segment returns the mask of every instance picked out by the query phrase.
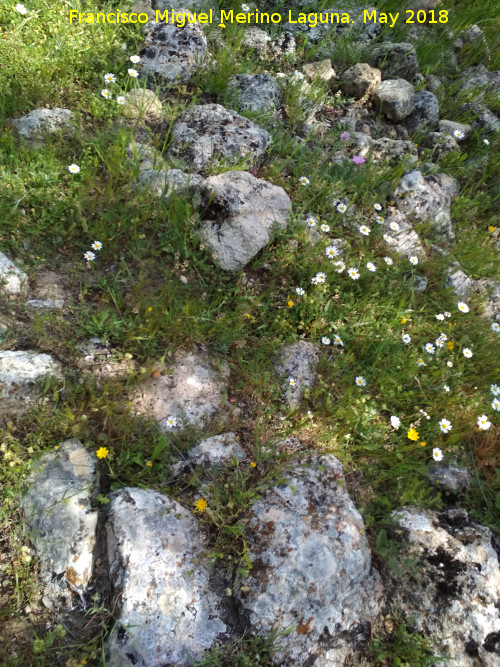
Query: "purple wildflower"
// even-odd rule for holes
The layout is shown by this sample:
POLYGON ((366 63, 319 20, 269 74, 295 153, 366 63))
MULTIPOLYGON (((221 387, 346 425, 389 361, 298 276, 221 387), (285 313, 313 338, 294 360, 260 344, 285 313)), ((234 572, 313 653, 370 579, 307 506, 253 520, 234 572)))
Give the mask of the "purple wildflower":
POLYGON ((360 165, 366 162, 366 159, 363 157, 358 155, 352 157, 352 161, 353 161, 355 165, 360 165))
POLYGON ((347 141, 349 140, 351 136, 349 132, 345 131, 340 135, 340 139, 343 141, 347 141))

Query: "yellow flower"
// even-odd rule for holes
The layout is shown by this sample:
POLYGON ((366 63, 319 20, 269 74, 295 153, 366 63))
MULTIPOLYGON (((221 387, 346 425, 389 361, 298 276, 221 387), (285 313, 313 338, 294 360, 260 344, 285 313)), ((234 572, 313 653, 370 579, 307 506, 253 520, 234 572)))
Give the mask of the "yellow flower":
POLYGON ((152 307, 148 307, 147 310, 149 312, 150 312, 154 309, 152 307))
POLYGON ((85 658, 83 658, 81 662, 82 665, 86 665, 87 663, 87 659, 85 658))
POLYGON ((426 446, 427 443, 423 441, 422 441, 418 444, 422 447, 426 446))
POLYGON ((294 306, 294 302, 288 297, 288 299, 287 304, 289 308, 292 308, 294 306))
POLYGON ((251 319, 251 315, 248 313, 246 313, 245 316, 247 319, 251 319))
POLYGON ((195 506, 198 511, 198 512, 203 513, 207 506, 207 503, 205 499, 202 498, 197 501, 196 500, 195 506))
POLYGON ((152 467, 153 464, 152 461, 148 461, 146 465, 149 467, 152 467))
POLYGON ((407 318, 403 316, 401 320, 401 324, 405 324, 407 322, 407 318))
POLYGON ((413 428, 410 428, 410 429, 407 434, 407 437, 411 440, 416 441, 419 439, 419 435, 417 431, 413 428))
POLYGON ((496 228, 495 227, 490 225, 488 228, 488 231, 493 232, 494 232, 496 228))
POLYGON ((447 347, 450 351, 454 349, 455 345, 453 341, 448 341, 447 343, 447 347))
POLYGON ((251 467, 256 467, 257 464, 256 463, 252 461, 251 464, 250 462, 251 467))
POLYGON ((109 453, 109 451, 108 449, 104 447, 101 447, 97 450, 96 455, 99 459, 101 459, 106 458, 109 453))

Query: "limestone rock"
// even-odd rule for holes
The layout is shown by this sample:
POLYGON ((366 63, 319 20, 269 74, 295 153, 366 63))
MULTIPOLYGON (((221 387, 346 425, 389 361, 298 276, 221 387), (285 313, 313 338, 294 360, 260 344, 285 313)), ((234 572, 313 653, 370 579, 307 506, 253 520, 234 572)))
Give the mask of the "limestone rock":
POLYGON ((275 228, 286 229, 292 203, 285 191, 280 187, 258 179, 247 172, 230 171, 219 175, 210 177, 202 183, 202 198, 207 208, 203 209, 202 240, 216 253, 221 269, 234 272, 244 267, 270 240, 275 228))
POLYGON ((356 99, 359 99, 366 96, 371 96, 375 93, 381 82, 381 71, 376 68, 372 68, 368 63, 358 63, 347 70, 342 77, 342 88, 345 94, 356 99))
POLYGON ((178 169, 142 169, 138 179, 138 184, 147 189, 158 197, 163 197, 166 204, 170 199, 175 192, 178 195, 193 194, 198 191, 203 179, 196 174, 188 174, 178 169))
MULTIPOLYGON (((363 140, 363 145, 360 149, 357 154, 365 157, 369 157, 370 161, 375 164, 379 163, 393 165, 404 163, 410 165, 418 160, 418 150, 416 145, 410 141, 405 141, 387 138, 363 140)), ((362 133, 354 133, 353 137, 358 144, 360 135, 362 133)))
POLYGON ((26 306, 37 309, 55 309, 59 310, 63 308, 67 296, 67 292, 60 276, 54 272, 49 270, 41 270, 36 273, 35 278, 35 285, 32 291, 32 298, 26 301, 26 306))
POLYGON ((113 353, 108 342, 95 337, 93 337, 80 347, 80 351, 81 355, 77 362, 78 366, 81 370, 91 372, 94 377, 99 381, 106 380, 112 378, 124 378, 133 373, 136 368, 136 363, 130 358, 126 356, 119 356, 113 353))
POLYGON ((157 122, 161 120, 162 116, 162 104, 155 92, 147 88, 139 88, 128 91, 126 97, 126 103, 123 108, 123 112, 126 117, 135 120, 139 120, 143 119, 149 122, 157 122))
POLYGON ((457 131, 463 132, 464 136, 464 140, 470 137, 473 131, 471 126, 467 124, 460 123, 445 119, 439 120, 439 132, 446 135, 456 136, 453 134, 457 131))
POLYGON ((71 605, 71 592, 75 592, 81 596, 85 593, 93 571, 93 554, 96 538, 97 512, 92 506, 95 469, 95 456, 86 450, 78 440, 69 440, 61 443, 59 451, 45 454, 37 463, 30 479, 30 487, 22 501, 28 528, 40 560, 40 576, 44 586, 44 603, 49 607, 62 601, 61 596, 71 605))
POLYGON ((471 473, 466 469, 458 467, 454 465, 448 465, 436 464, 432 467, 428 469, 427 476, 430 483, 434 486, 448 493, 457 493, 468 488, 472 478, 471 473))
POLYGON ((411 114, 406 118, 405 123, 410 133, 412 133, 422 128, 429 129, 433 129, 437 128, 439 120, 439 103, 437 98, 433 93, 426 90, 422 90, 415 93, 414 100, 414 108, 411 114))
POLYGON ((21 295, 27 291, 28 285, 28 276, 11 261, 7 256, 0 252, 0 292, 1 292, 11 295, 21 295))
POLYGON ((421 257, 425 257, 425 252, 420 239, 410 222, 402 212, 393 207, 389 207, 387 211, 386 223, 390 226, 390 223, 395 222, 399 225, 399 230, 395 231, 389 230, 389 236, 393 239, 389 243, 390 248, 402 255, 408 257, 415 255, 421 257))
POLYGON ((187 459, 174 464, 171 469, 174 474, 178 474, 189 465, 206 466, 214 466, 223 464, 230 461, 234 456, 239 462, 244 460, 248 457, 240 445, 235 433, 228 432, 205 439, 200 442, 187 453, 187 459))
POLYGON ((423 145, 426 147, 433 149, 432 158, 435 161, 444 157, 454 150, 458 150, 459 146, 456 140, 452 135, 439 132, 431 132, 424 138, 423 145))
POLYGON ((485 297, 483 304, 483 312, 485 316, 495 321, 500 320, 500 281, 497 281, 489 279, 482 279, 474 281, 474 289, 485 297))
POLYGON ((108 641, 107 651, 109 655, 107 663, 110 667, 153 667, 170 664, 188 667, 201 659, 204 652, 224 637, 227 627, 223 619, 221 600, 211 587, 209 566, 202 559, 204 539, 193 516, 177 502, 152 490, 133 488, 124 488, 112 493, 107 526, 107 540, 110 574, 118 599, 119 620, 108 641))
POLYGON ((434 645, 433 655, 449 656, 457 667, 474 667, 478 664, 493 667, 499 662, 498 630, 500 626, 500 612, 498 608, 500 593, 500 573, 498 556, 490 529, 472 521, 464 509, 453 509, 443 512, 407 507, 393 513, 397 559, 400 564, 407 558, 418 559, 418 596, 412 576, 396 579, 390 572, 383 578, 392 609, 414 618, 418 630, 430 637, 434 645))
POLYGON ((403 42, 399 43, 386 42, 379 44, 372 49, 370 56, 370 61, 372 65, 380 69, 384 79, 404 79, 411 82, 418 73, 419 67, 416 51, 414 46, 410 43, 403 42))
POLYGON ((241 46, 261 52, 265 52, 267 49, 271 39, 267 32, 254 26, 249 26, 245 31, 244 37, 241 46))
POLYGON ((461 297, 466 297, 473 286, 473 281, 460 267, 459 263, 454 263, 448 271, 448 275, 445 281, 445 288, 449 289, 449 288, 453 289, 454 294, 461 297))
POLYGON ((229 82, 229 89, 233 89, 237 94, 237 105, 240 110, 260 111, 274 111, 282 104, 283 98, 283 93, 281 88, 273 77, 267 74, 258 74, 254 75, 237 75, 231 78, 229 82))
POLYGON ((286 346, 281 352, 276 367, 277 374, 284 377, 285 400, 289 408, 294 409, 298 408, 305 395, 305 391, 311 389, 315 383, 316 375, 316 367, 319 360, 319 351, 318 346, 310 342, 304 341, 298 341, 286 346), (293 386, 289 384, 290 377, 296 382, 293 386))
POLYGON ((369 638, 368 627, 379 611, 382 591, 379 575, 371 565, 371 552, 366 539, 364 521, 355 508, 345 488, 342 466, 332 455, 318 456, 314 454, 303 458, 285 483, 265 492, 248 513, 248 545, 253 567, 247 579, 238 578, 234 590, 243 612, 248 615, 256 633, 265 636, 271 631, 281 631, 291 627, 291 633, 281 637, 272 661, 279 667, 308 664, 312 655, 318 667, 359 663, 356 650, 360 642, 369 638))
MULTIPOLYGON (((172 23, 157 23, 149 21, 145 28, 145 39, 141 51, 143 69, 144 73, 157 76, 169 83, 173 83, 177 80, 186 83, 194 74, 198 68, 209 60, 208 43, 200 24, 188 23, 182 28, 172 23)), ((188 12, 179 7, 177 13, 188 12)))
POLYGON ((60 364, 49 355, 32 351, 0 351, 0 418, 14 417, 23 414, 35 405, 35 401, 40 397, 40 391, 37 382, 49 376, 60 376, 61 372, 60 364))
POLYGON ((246 157, 249 163, 253 163, 266 151, 270 144, 271 138, 268 132, 242 116, 217 104, 196 105, 184 112, 175 124, 172 133, 172 140, 168 153, 171 158, 180 158, 195 171, 203 170, 212 163, 218 163, 221 159, 227 162, 241 161, 246 157))
POLYGON ((395 79, 382 81, 375 94, 374 103, 376 111, 380 109, 389 119, 396 121, 402 120, 411 114, 414 104, 414 89, 412 85, 403 79, 395 79))
POLYGON ((312 80, 318 78, 324 81, 329 82, 336 78, 336 74, 332 67, 331 59, 325 59, 318 62, 308 63, 303 66, 303 72, 312 80))
POLYGON ((63 130, 67 130, 72 128, 72 124, 73 114, 70 110, 57 107, 53 109, 37 109, 18 119, 13 120, 12 123, 21 137, 28 141, 30 145, 35 148, 42 146, 47 135, 63 130))
POLYGON ((500 129, 500 121, 496 115, 487 107, 483 104, 479 103, 468 103, 460 106, 460 110, 474 115, 470 122, 471 127, 475 130, 477 129, 481 129, 488 133, 493 133, 500 129))
POLYGON ((214 363, 205 353, 188 352, 177 357, 170 375, 163 375, 149 380, 139 387, 131 399, 137 412, 144 414, 157 420, 162 431, 170 430, 167 421, 169 416, 176 418, 179 426, 186 424, 202 426, 211 418, 224 402, 227 381, 230 372, 227 362, 221 362, 219 370, 214 363))
POLYGON ((483 32, 478 25, 473 24, 460 34, 453 45, 454 50, 462 57, 466 56, 470 64, 480 64, 484 61, 489 59, 490 55, 488 44, 483 32))
POLYGON ((441 173, 424 176, 419 170, 411 170, 404 175, 392 196, 396 201, 396 207, 405 215, 419 222, 428 222, 439 239, 452 244, 455 238, 451 222, 450 211, 451 197, 458 193, 458 184, 453 178, 441 173))

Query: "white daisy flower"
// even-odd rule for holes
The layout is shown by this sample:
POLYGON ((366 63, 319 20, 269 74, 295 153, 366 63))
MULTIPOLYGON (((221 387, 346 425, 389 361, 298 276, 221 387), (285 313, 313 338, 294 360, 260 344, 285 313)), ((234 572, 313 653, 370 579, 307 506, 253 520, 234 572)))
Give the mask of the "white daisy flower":
POLYGON ((496 322, 493 322, 491 326, 491 329, 492 331, 497 333, 500 332, 500 324, 496 322))
POLYGON ((484 140, 483 138, 483 143, 486 145, 490 145, 490 141, 489 140, 485 138, 484 140))
POLYGON ((326 279, 326 274, 322 273, 324 272, 319 272, 312 278, 311 282, 314 284, 317 284, 324 283, 326 279))
POLYGON ((325 253, 327 257, 332 258, 336 257, 338 255, 338 251, 336 247, 334 246, 329 246, 325 249, 325 253))
POLYGON ((469 312, 469 308, 466 303, 462 302, 458 302, 457 306, 460 311, 464 313, 468 313, 469 312))
POLYGON ((94 250, 101 250, 102 248, 102 243, 99 241, 94 241, 91 246, 94 250))
POLYGON ((441 348, 443 347, 444 343, 444 342, 441 338, 437 338, 435 342, 436 347, 441 348))
POLYGON ((343 203, 338 203, 340 204, 337 204, 336 208, 338 212, 343 213, 347 210, 347 206, 343 203))
POLYGON ((453 363, 452 361, 448 361, 447 364, 448 367, 451 368, 453 367, 453 363))
POLYGON ((366 267, 370 272, 374 272, 376 271, 376 267, 372 262, 368 262, 366 265, 366 267))
POLYGON ((126 101, 125 97, 123 96, 117 96, 116 101, 118 105, 124 105, 126 101))
POLYGON ((344 346, 343 342, 339 336, 337 334, 334 338, 334 345, 343 346, 344 346))
POLYGON ((384 259, 385 263, 389 266, 393 264, 393 260, 389 257, 384 257, 384 259))
POLYGON ((500 400, 496 398, 492 400, 491 406, 495 411, 500 411, 500 400))
POLYGON ((244 2, 241 6, 241 9, 246 12, 248 12, 250 9, 249 5, 248 5, 245 3, 244 2))
POLYGON ((453 134, 454 134, 455 138, 459 139, 463 139, 465 135, 463 131, 459 130, 455 130, 453 134))
POLYGON ((337 267, 336 270, 337 273, 341 273, 345 270, 346 266, 344 262, 342 261, 337 261, 332 264, 337 267))
POLYGON ((390 225, 389 224, 391 230, 395 231, 399 231, 400 228, 398 223, 394 222, 391 222, 390 225))
POLYGON ((384 233, 383 238, 387 243, 391 243, 393 242, 393 238, 389 235, 384 233))
POLYGON ((445 317, 446 316, 442 313, 440 313, 435 316, 438 321, 444 321, 445 317))
POLYGON ((135 64, 139 62, 140 62, 141 59, 140 56, 136 55, 133 55, 129 58, 131 62, 135 64))
POLYGON ((166 425, 170 428, 177 426, 177 420, 176 418, 172 416, 168 416, 166 420, 166 425))
POLYGON ((413 265, 417 265, 418 263, 418 258, 415 256, 411 256, 409 259, 410 263, 413 265))
POLYGON ((366 386, 366 382, 364 378, 361 376, 357 376, 355 379, 355 383, 359 386, 366 386))
POLYGON ((426 365, 423 359, 422 358, 418 358, 420 359, 417 359, 417 364, 419 367, 423 366, 427 366, 426 365))
POLYGON ((398 429, 401 424, 401 423, 400 419, 396 416, 391 416, 390 418, 391 424, 394 429, 398 429))
POLYGON ((86 251, 88 252, 84 253, 84 257, 87 261, 91 261, 95 260, 95 254, 92 252, 90 251, 86 251))
POLYGON ((359 279, 360 275, 357 269, 355 268, 349 268, 348 271, 349 276, 354 280, 355 280, 359 279))
POLYGON ((303 288, 299 287, 295 288, 296 295, 302 296, 305 295, 305 290, 303 288))
POLYGON ((134 78, 137 78, 139 75, 138 71, 132 68, 130 68, 127 70, 129 75, 134 78))
POLYGON ((116 76, 112 73, 108 73, 104 75, 104 79, 106 82, 107 83, 115 83, 116 81, 116 76))
POLYGON ((381 216, 376 216, 376 218, 375 219, 378 224, 384 224, 385 219, 381 216))
POLYGON ((304 186, 305 186, 309 184, 310 182, 308 178, 304 176, 303 176, 298 179, 300 184, 304 186))
POLYGON ((15 9, 17 12, 23 15, 25 15, 26 14, 28 10, 27 9, 23 4, 19 3, 20 4, 16 4, 15 9))
POLYGON ((402 339, 403 343, 408 344, 411 342, 411 336, 408 334, 402 334, 402 339))
POLYGON ((307 224, 309 227, 313 227, 315 226, 317 221, 316 220, 313 216, 309 216, 306 220, 307 224))
POLYGON ((321 339, 322 344, 326 345, 330 345, 331 342, 329 337, 325 336, 321 339))
POLYGON ((442 461, 443 459, 443 454, 440 448, 434 448, 432 452, 433 457, 435 461, 442 461))
POLYGON ((381 211, 382 209, 382 207, 380 203, 375 203, 374 205, 374 209, 377 211, 381 211))
POLYGON ((425 350, 430 354, 434 354, 435 350, 434 346, 430 343, 427 343, 425 346, 425 350))
POLYGON ((450 387, 448 385, 444 385, 443 387, 444 391, 448 393, 449 391, 450 393, 450 387))
POLYGON ((446 419, 441 419, 439 423, 440 428, 443 433, 448 433, 452 428, 452 426, 450 422, 446 419))
POLYGON ((442 333, 440 333, 439 338, 441 340, 444 342, 448 341, 447 340, 447 338, 446 334, 442 333))
POLYGON ((446 318, 450 318, 451 317, 451 313, 447 311, 445 311, 444 314, 446 318))
POLYGON ((478 416, 477 423, 479 430, 487 430, 491 427, 491 423, 486 415, 483 415, 479 417, 478 416))
POLYGON ((467 358, 471 358, 473 355, 472 351, 468 348, 464 348, 463 351, 463 355, 467 358))
POLYGON ((362 235, 368 236, 370 233, 370 228, 369 228, 365 225, 363 225, 359 227, 359 230, 362 235))
POLYGON ((296 382, 294 378, 289 378, 289 385, 293 387, 294 386, 296 385, 296 382))
POLYGON ((323 232, 328 233, 330 230, 330 228, 328 224, 324 223, 320 226, 320 228, 323 232))
POLYGON ((304 74, 298 71, 295 71, 294 74, 294 78, 298 80, 303 80, 304 78, 304 74))
POLYGON ((80 168, 79 166, 75 164, 72 164, 68 166, 68 171, 69 169, 70 173, 76 174, 80 172, 80 168))
POLYGON ((102 89, 101 91, 101 95, 105 98, 108 99, 111 97, 111 94, 109 90, 107 89, 102 89))
POLYGON ((500 394, 500 388, 498 385, 494 384, 492 384, 491 386, 490 384, 490 389, 491 393, 495 396, 499 396, 500 394))

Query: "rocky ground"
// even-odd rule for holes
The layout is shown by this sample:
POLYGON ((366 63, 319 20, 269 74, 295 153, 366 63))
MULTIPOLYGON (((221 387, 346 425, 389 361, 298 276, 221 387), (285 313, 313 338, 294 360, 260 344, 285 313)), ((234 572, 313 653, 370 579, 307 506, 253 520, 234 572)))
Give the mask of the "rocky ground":
MULTIPOLYGON (((67 26, 67 16, 41 2, 9 9, 2 25, 2 55, 12 54, 3 95, 0 149, 5 155, 0 230, 0 389, 2 532, 0 540, 0 657, 3 665, 278 666, 438 665, 444 658, 458 667, 493 667, 500 663, 499 385, 500 283, 498 256, 498 120, 500 80, 494 35, 466 3, 413 0, 408 7, 425 12, 425 22, 393 28, 362 22, 364 6, 346 2, 350 25, 157 25, 153 12, 175 6, 167 0, 133 6, 151 17, 144 26, 67 26), (431 10, 451 20, 434 25, 431 10)), ((330 11, 326 3, 285 2, 279 12, 330 11)), ((185 0, 186 12, 211 8, 204 0, 185 0)))

